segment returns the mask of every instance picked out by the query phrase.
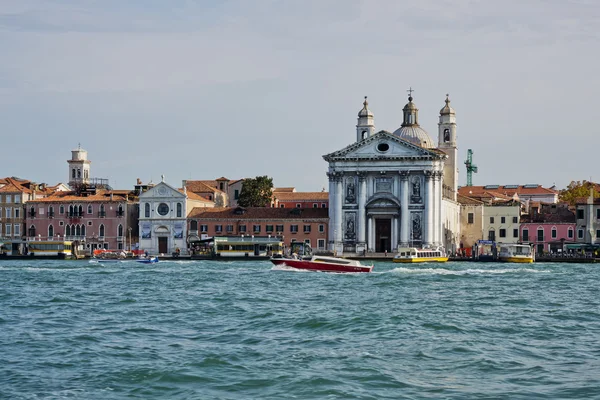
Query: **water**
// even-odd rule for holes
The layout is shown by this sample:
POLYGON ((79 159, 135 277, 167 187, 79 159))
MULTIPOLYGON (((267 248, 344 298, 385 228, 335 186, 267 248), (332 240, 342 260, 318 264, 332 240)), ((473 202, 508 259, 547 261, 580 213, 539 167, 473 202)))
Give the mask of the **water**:
POLYGON ((600 399, 600 300, 598 294, 600 266, 589 264, 503 264, 449 263, 435 266, 376 263, 373 274, 333 274, 274 270, 269 262, 166 262, 150 265, 136 263, 98 264, 85 261, 0 261, 0 399, 483 399, 600 399))

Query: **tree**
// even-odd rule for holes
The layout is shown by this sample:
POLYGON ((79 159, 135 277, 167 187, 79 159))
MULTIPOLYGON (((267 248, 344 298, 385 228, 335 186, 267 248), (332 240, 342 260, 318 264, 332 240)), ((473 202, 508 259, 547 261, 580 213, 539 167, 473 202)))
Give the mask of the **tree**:
MULTIPOLYGON (((578 181, 572 181, 566 188, 559 191, 559 199, 570 204, 570 205, 574 206, 578 198, 585 198, 589 197, 591 188, 594 187, 594 183, 583 180, 582 182, 578 181)), ((600 193, 594 190, 594 197, 596 198, 600 197, 600 193)))
POLYGON ((272 198, 273 180, 267 176, 258 176, 255 178, 250 178, 244 179, 238 201, 238 205, 245 207, 265 207, 271 205, 272 198))

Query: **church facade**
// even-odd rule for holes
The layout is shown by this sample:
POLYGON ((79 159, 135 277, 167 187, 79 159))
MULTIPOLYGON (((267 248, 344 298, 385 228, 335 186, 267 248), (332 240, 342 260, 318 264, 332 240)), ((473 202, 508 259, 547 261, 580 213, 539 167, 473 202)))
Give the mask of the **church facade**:
POLYGON ((358 119, 355 142, 342 149, 323 156, 328 163, 329 193, 329 238, 328 249, 338 254, 362 254, 366 252, 395 252, 400 247, 445 248, 452 252, 456 247, 460 221, 458 204, 456 198, 458 180, 456 130, 455 113, 447 96, 445 106, 440 112, 437 147, 418 121, 418 111, 411 95, 404 108, 402 126, 392 133, 383 130, 376 132, 373 113, 369 110, 366 98, 358 115, 358 119))

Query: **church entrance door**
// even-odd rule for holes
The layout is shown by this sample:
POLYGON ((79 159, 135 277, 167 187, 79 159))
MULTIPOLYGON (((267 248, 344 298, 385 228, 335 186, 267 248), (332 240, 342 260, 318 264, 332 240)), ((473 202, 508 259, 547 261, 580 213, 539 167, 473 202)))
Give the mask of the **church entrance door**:
POLYGON ((375 248, 375 252, 391 252, 391 219, 376 219, 375 222, 376 227, 375 248))
POLYGON ((166 254, 168 251, 168 238, 166 237, 158 237, 158 247, 159 253, 164 254, 166 254))

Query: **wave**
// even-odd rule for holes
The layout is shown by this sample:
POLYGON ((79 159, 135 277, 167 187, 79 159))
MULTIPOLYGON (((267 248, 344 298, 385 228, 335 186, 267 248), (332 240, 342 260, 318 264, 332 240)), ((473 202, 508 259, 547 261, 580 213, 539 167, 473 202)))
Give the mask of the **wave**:
POLYGON ((521 273, 550 273, 551 271, 526 268, 489 269, 477 269, 455 270, 440 268, 414 268, 416 269, 400 267, 387 271, 380 271, 377 273, 388 273, 422 275, 467 275, 498 274, 521 273))

